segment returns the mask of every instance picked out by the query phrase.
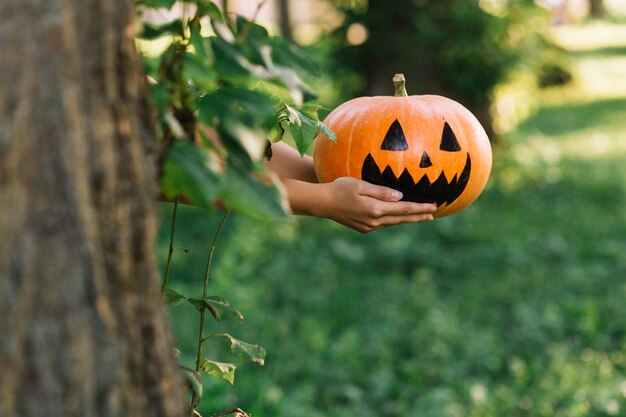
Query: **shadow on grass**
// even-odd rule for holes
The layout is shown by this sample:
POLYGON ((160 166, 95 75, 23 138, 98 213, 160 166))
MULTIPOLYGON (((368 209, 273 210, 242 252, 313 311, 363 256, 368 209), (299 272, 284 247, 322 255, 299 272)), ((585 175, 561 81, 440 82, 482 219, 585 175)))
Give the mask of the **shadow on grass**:
POLYGON ((558 136, 577 131, 592 128, 610 128, 615 125, 622 123, 626 115, 626 98, 598 100, 589 103, 575 104, 577 103, 552 106, 546 106, 523 122, 519 128, 520 132, 530 133, 540 131, 542 134, 558 136))

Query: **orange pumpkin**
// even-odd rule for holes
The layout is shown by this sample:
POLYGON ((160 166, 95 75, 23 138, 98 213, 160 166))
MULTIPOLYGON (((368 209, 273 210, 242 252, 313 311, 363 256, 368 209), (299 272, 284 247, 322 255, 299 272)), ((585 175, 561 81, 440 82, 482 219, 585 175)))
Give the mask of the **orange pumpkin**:
POLYGON ((335 143, 322 134, 316 138, 314 149, 314 164, 318 182, 330 182, 339 177, 350 176, 398 190, 403 193, 403 200, 436 204, 438 208, 433 217, 442 217, 458 212, 473 202, 485 187, 491 170, 492 156, 489 140, 484 130, 472 113, 460 104, 443 96, 429 95, 407 96, 404 86, 404 76, 398 74, 393 78, 396 89, 395 96, 360 97, 349 101, 339 106, 328 115, 324 122, 337 136, 335 143))

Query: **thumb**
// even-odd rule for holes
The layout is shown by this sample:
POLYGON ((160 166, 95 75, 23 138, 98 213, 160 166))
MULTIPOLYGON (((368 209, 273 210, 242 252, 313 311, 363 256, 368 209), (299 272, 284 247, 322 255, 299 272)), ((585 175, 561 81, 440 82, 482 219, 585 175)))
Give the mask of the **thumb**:
POLYGON ((402 200, 403 194, 399 191, 388 187, 376 185, 363 181, 363 186, 360 192, 361 195, 368 196, 380 200, 393 202, 402 200))

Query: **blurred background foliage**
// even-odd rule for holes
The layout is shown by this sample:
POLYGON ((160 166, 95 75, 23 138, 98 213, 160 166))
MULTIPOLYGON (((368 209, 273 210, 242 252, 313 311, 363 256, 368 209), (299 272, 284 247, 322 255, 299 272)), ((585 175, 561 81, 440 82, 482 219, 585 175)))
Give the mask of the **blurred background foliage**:
MULTIPOLYGON (((449 95, 470 107, 499 135, 494 144, 494 168, 488 187, 474 205, 459 214, 427 224, 400 226, 362 236, 324 219, 294 218, 277 222, 263 222, 238 215, 228 218, 215 258, 210 292, 223 295, 246 316, 244 324, 210 323, 211 329, 263 345, 267 351, 265 368, 242 363, 233 386, 222 380, 206 379, 202 415, 238 406, 257 416, 303 416, 597 417, 620 416, 626 413, 626 69, 626 7, 620 0, 604 0, 600 8, 591 1, 460 0, 428 1, 337 0, 330 2, 267 2, 258 17, 273 35, 281 32, 305 49, 320 70, 304 77, 327 109, 360 94, 388 94, 385 83, 396 72, 407 73, 409 94, 438 93, 449 95)), ((184 294, 197 294, 219 216, 198 208, 180 207, 172 268, 171 287, 184 294)), ((196 311, 186 303, 170 310, 181 362, 189 365, 194 359, 197 334, 196 311)), ((172 204, 161 204, 162 226, 156 249, 164 264, 166 260, 172 204)), ((207 355, 227 360, 228 347, 217 343, 207 346, 207 355)), ((246 13, 254 2, 229 1, 220 6, 246 13)))
POLYGON ((336 43, 331 56, 333 67, 340 67, 358 74, 360 86, 349 93, 361 95, 381 95, 389 93, 389 73, 403 72, 409 81, 409 88, 413 94, 440 94, 461 102, 476 115, 492 136, 492 118, 489 110, 495 86, 502 82, 512 69, 524 64, 532 72, 542 65, 549 46, 544 40, 547 17, 531 0, 514 0, 506 2, 483 2, 460 0, 403 0, 390 3, 383 0, 370 0, 365 7, 339 7, 345 14, 344 21, 331 37, 336 43), (369 36, 359 45, 346 44, 343 40, 354 34, 359 27, 365 29, 369 36))

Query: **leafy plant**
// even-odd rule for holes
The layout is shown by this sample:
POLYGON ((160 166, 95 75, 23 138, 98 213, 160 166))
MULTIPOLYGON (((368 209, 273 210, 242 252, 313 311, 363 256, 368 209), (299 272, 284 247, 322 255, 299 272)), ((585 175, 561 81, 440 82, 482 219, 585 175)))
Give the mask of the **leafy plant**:
MULTIPOLYGON (((279 37, 270 36, 265 28, 251 20, 238 16, 232 21, 228 20, 213 2, 205 0, 190 0, 182 4, 194 11, 190 17, 161 24, 146 23, 137 43, 142 51, 154 106, 157 112, 157 133, 161 141, 160 145, 162 174, 161 185, 164 195, 171 199, 181 195, 195 205, 213 210, 216 199, 222 200, 229 208, 260 219, 279 219, 285 216, 283 197, 275 185, 276 179, 263 167, 263 157, 271 152, 270 143, 282 140, 285 130, 289 130, 300 153, 304 154, 320 130, 332 138, 333 134, 319 120, 317 113, 319 106, 310 102, 317 97, 298 73, 310 78, 317 69, 303 52, 279 37), (150 54, 150 42, 167 42, 167 47, 157 55, 150 54)), ((139 11, 172 6, 171 0, 145 0, 138 3, 139 11)))
MULTIPOLYGON (((183 368, 191 393, 191 413, 195 414, 202 395, 200 372, 234 383, 236 364, 221 362, 203 356, 204 343, 211 339, 226 339, 229 343, 232 354, 241 360, 248 360, 263 366, 266 352, 262 347, 239 340, 228 333, 205 334, 205 320, 207 310, 216 321, 243 320, 243 315, 225 299, 209 294, 208 287, 216 244, 229 211, 225 214, 213 239, 204 276, 202 295, 197 297, 181 294, 168 287, 169 283, 178 203, 182 201, 213 211, 217 204, 254 218, 276 220, 286 216, 285 201, 273 175, 264 168, 264 158, 271 158, 271 144, 281 140, 288 130, 300 154, 305 153, 318 133, 322 132, 332 139, 334 135, 318 118, 316 96, 300 75, 311 77, 317 71, 314 63, 300 50, 279 37, 271 36, 265 28, 251 20, 238 16, 230 20, 211 0, 191 0, 180 3, 190 15, 159 24, 145 21, 137 43, 142 56, 156 115, 156 130, 159 141, 159 162, 161 191, 165 198, 175 201, 172 221, 168 259, 162 288, 165 302, 173 307, 181 303, 188 303, 199 311, 199 327, 195 369, 183 368), (163 45, 159 53, 150 53, 154 44, 163 45)), ((174 0, 146 0, 137 2, 138 11, 148 17, 150 10, 172 8, 174 0)))

